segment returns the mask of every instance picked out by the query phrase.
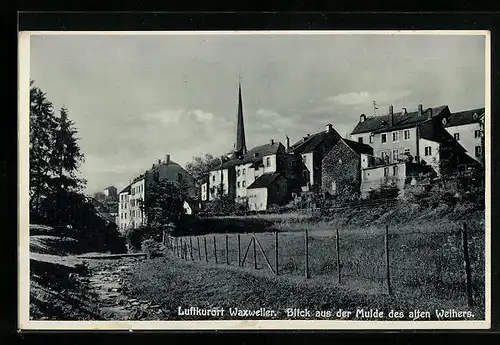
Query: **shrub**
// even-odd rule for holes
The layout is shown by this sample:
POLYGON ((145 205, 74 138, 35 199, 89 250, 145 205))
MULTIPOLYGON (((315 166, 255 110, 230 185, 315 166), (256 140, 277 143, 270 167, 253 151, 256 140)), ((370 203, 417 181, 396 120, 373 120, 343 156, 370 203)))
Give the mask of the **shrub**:
POLYGON ((141 250, 142 242, 145 240, 153 238, 159 238, 152 227, 142 226, 138 228, 131 228, 126 231, 125 235, 127 243, 132 250, 137 251, 141 250))
POLYGON ((398 197, 399 193, 399 189, 396 185, 391 183, 392 184, 384 184, 379 187, 380 188, 370 190, 368 194, 368 199, 374 200, 383 199, 392 199, 398 197))
POLYGON ((156 257, 160 255, 160 246, 158 242, 153 239, 150 238, 143 241, 141 245, 142 252, 146 253, 148 258, 152 258, 156 257))

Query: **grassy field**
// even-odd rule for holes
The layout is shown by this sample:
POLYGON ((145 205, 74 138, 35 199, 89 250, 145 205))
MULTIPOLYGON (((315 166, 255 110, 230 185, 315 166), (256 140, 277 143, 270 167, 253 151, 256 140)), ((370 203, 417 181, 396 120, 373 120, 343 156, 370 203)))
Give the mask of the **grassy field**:
MULTIPOLYGON (((309 218, 286 218, 280 215, 282 219, 278 221, 274 218, 275 224, 282 226, 278 239, 278 268, 280 276, 289 279, 301 278, 305 276, 305 246, 304 229, 308 230, 309 273, 312 280, 319 280, 327 282, 332 285, 360 293, 382 295, 387 291, 384 234, 386 228, 378 224, 361 228, 348 227, 339 229, 339 248, 341 279, 341 285, 338 284, 338 273, 335 231, 337 223, 327 220, 315 221, 309 218)), ((439 221, 424 221, 389 227, 389 250, 391 286, 394 293, 408 297, 417 304, 435 300, 452 300, 456 307, 467 307, 467 300, 461 231, 463 222, 454 222, 444 219, 439 221)), ((238 235, 240 239, 240 249, 241 261, 248 247, 244 267, 250 270, 254 268, 253 255, 253 245, 249 246, 252 236, 255 235, 273 269, 275 269, 275 234, 271 232, 257 232, 253 234, 216 234, 180 237, 187 245, 189 255, 192 242, 194 260, 204 262, 207 258, 210 264, 216 261, 221 265, 226 264, 226 235, 228 245, 227 258, 231 266, 238 266, 238 235), (205 255, 205 240, 207 249, 205 255)), ((469 236, 469 254, 471 262, 474 297, 476 305, 480 310, 484 310, 484 228, 478 218, 467 221, 469 236)), ((255 248, 258 273, 271 278, 273 274, 257 243, 255 248)), ((261 216, 268 220, 270 216, 261 216)))
MULTIPOLYGON (((358 309, 380 309, 387 316, 391 309, 405 312, 404 320, 412 319, 408 314, 415 309, 431 312, 431 320, 436 320, 434 309, 470 310, 463 299, 417 295, 408 290, 397 290, 391 295, 386 294, 376 283, 371 285, 361 280, 353 280, 339 286, 331 277, 316 275, 307 280, 299 276, 285 275, 276 277, 269 274, 262 264, 257 271, 249 267, 239 269, 234 263, 230 265, 184 260, 167 253, 166 256, 138 263, 126 278, 124 291, 129 297, 148 300, 161 306, 165 313, 161 319, 170 320, 239 319, 226 313, 228 308, 255 309, 264 308, 275 310, 277 314, 269 319, 293 319, 286 315, 286 308, 307 308, 312 311, 329 311, 334 313, 340 309, 354 312, 358 309), (214 317, 194 316, 178 316, 178 307, 225 308, 226 315, 214 317)), ((473 319, 480 319, 484 317, 482 307, 472 308, 473 319)), ((352 314, 348 319, 358 319, 352 314)), ((318 318, 313 314, 310 318, 318 318)))

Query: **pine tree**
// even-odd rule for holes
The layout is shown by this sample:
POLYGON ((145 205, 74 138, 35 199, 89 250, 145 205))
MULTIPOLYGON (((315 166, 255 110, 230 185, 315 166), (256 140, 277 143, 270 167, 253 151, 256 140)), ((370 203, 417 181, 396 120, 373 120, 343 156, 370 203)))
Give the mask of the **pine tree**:
POLYGON ((41 91, 36 85, 35 87, 32 80, 30 83, 30 141, 29 145, 30 173, 30 209, 37 213, 42 202, 49 192, 51 170, 50 157, 52 157, 54 143, 53 136, 54 131, 57 125, 54 115, 52 103, 46 98, 46 94, 41 91))
POLYGON ((56 127, 54 131, 54 147, 50 162, 52 168, 53 176, 52 182, 54 191, 62 190, 66 191, 73 190, 78 190, 82 188, 85 182, 84 180, 78 178, 76 174, 79 168, 84 161, 84 157, 78 145, 77 131, 72 120, 68 118, 68 110, 64 107, 60 109, 60 117, 56 118, 56 127))

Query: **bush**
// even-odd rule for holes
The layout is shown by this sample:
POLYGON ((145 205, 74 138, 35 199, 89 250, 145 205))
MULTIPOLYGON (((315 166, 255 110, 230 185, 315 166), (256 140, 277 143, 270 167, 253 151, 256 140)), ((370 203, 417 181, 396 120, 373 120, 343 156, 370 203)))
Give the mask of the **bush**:
POLYGON ((160 244, 156 241, 155 240, 150 238, 143 241, 141 245, 142 252, 146 253, 148 258, 154 258, 160 255, 160 244))
POLYGON ((399 188, 394 184, 384 184, 379 187, 380 188, 370 190, 368 194, 368 199, 374 200, 383 199, 393 199, 398 197, 399 193, 399 188))
POLYGON ((142 250, 142 241, 149 239, 157 239, 158 236, 153 228, 145 226, 142 226, 138 228, 131 228, 126 231, 125 235, 127 243, 132 250, 137 251, 142 250))

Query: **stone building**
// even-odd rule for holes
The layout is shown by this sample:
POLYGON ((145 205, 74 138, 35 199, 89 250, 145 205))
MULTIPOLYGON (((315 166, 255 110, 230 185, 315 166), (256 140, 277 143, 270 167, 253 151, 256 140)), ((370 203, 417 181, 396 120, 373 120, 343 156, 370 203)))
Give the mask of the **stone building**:
POLYGON ((290 147, 290 152, 299 157, 302 161, 302 176, 304 183, 302 186, 302 192, 318 192, 321 190, 322 176, 322 165, 324 157, 341 138, 341 137, 331 124, 327 124, 325 130, 314 134, 308 134, 290 147))
POLYGON ((339 139, 323 158, 321 166, 321 189, 325 196, 330 197, 338 196, 344 200, 350 199, 351 200, 358 198, 360 194, 361 180, 361 172, 363 168, 367 168, 373 156, 373 148, 369 145, 342 138, 339 139))

